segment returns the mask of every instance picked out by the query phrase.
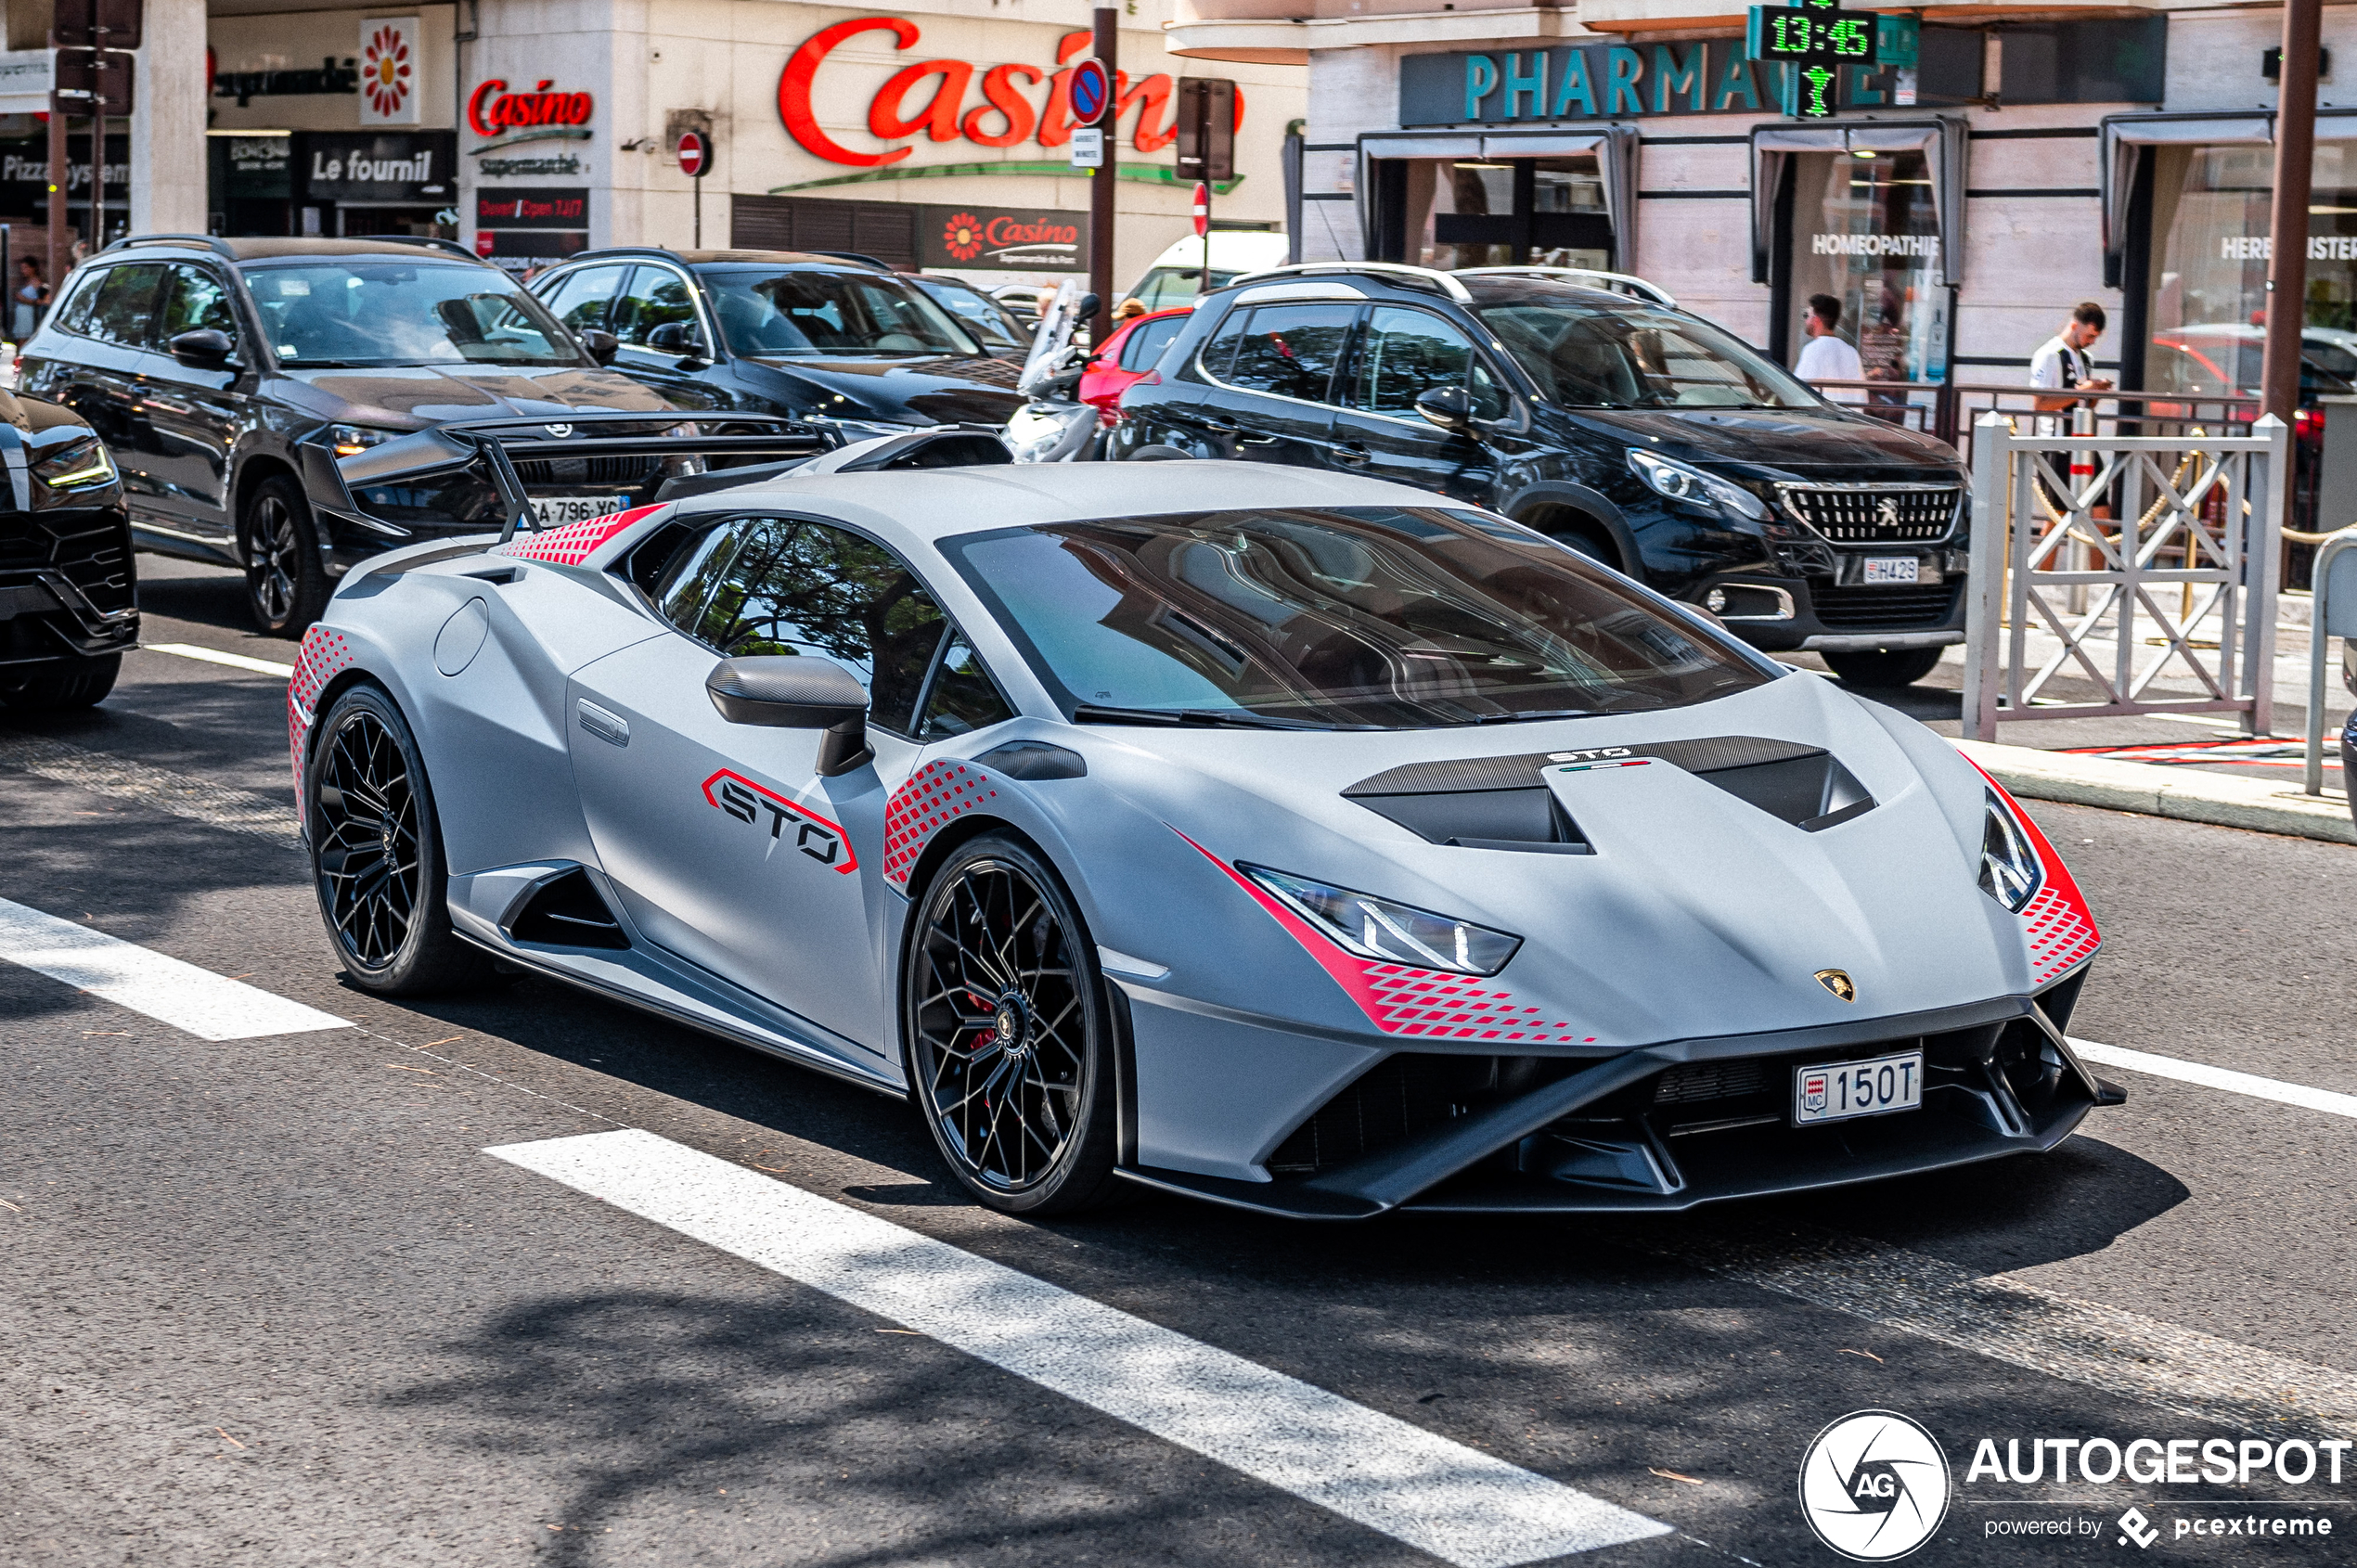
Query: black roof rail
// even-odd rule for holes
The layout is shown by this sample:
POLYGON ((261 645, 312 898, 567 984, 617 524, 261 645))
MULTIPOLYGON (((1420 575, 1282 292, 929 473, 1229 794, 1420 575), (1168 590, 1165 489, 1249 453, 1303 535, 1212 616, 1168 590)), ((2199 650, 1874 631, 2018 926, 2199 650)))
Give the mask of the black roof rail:
POLYGON ((128 237, 110 243, 99 251, 101 255, 127 248, 147 245, 181 245, 207 249, 215 254, 233 261, 238 259, 236 251, 221 238, 208 235, 161 233, 128 237))
POLYGON ((402 244, 415 245, 444 251, 483 265, 490 266, 494 264, 454 239, 439 237, 386 234, 382 235, 347 237, 402 244))
POLYGON ((884 272, 897 272, 895 268, 880 259, 869 254, 847 251, 808 251, 805 253, 869 265, 884 272))
POLYGON ((568 264, 586 259, 623 256, 654 256, 685 265, 685 258, 672 248, 657 246, 612 246, 581 251, 560 258, 561 263, 568 264))

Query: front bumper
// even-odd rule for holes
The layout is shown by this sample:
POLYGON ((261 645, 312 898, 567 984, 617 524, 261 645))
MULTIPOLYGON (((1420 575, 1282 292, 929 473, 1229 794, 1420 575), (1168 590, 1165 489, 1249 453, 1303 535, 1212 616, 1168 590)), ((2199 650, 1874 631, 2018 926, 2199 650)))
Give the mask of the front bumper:
POLYGON ((2060 1027, 2085 968, 2038 997, 2008 996, 1964 1007, 1820 1028, 1665 1043, 1599 1060, 1559 1058, 1535 1073, 1558 1073, 1533 1088, 1466 1097, 1372 1149, 1348 1130, 1370 1123, 1357 1097, 1392 1108, 1405 1085, 1478 1059, 1394 1052, 1320 1105, 1268 1161, 1275 1179, 1256 1182, 1140 1167, 1123 1173, 1143 1184, 1264 1213, 1304 1218, 1359 1219, 1395 1210, 1442 1213, 1675 1212, 1708 1202, 1829 1188, 2053 1149, 2097 1105, 2119 1103, 2125 1094, 2093 1077, 2064 1041, 2060 1027), (1803 1127, 1788 1125, 1792 1070, 1921 1047, 1926 1063, 1924 1104, 1917 1110, 1803 1127), (1320 1162, 1314 1133, 1331 1115, 1342 1158, 1320 1162), (1313 1134, 1305 1167, 1302 1128, 1313 1134))
POLYGON ((1698 585, 1683 597, 1699 604, 1713 587, 1727 591, 1728 610, 1719 612, 1728 630, 1762 651, 1865 651, 1945 646, 1964 641, 1967 579, 1958 572, 1937 584, 1874 585, 1835 584, 1823 578, 1731 574, 1698 585))
POLYGON ((141 620, 134 600, 131 536, 125 513, 118 507, 94 509, 58 508, 0 515, 0 666, 24 666, 107 656, 135 646, 141 620))

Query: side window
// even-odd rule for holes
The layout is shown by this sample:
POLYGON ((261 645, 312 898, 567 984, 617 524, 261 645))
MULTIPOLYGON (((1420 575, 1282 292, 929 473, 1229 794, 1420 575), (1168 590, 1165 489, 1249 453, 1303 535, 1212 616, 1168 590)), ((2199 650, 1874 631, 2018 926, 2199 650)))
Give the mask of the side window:
POLYGON ((203 267, 183 264, 170 267, 170 292, 156 342, 160 348, 183 332, 204 329, 217 330, 236 339, 237 326, 227 289, 221 279, 203 267))
POLYGON ((606 328, 625 343, 643 344, 657 328, 675 321, 695 321, 696 312, 687 285, 680 276, 666 268, 641 266, 635 269, 626 289, 613 303, 612 324, 606 328))
POLYGON ((780 519, 746 519, 721 527, 684 546, 663 573, 653 597, 672 623, 728 656, 787 655, 825 657, 850 670, 869 691, 871 723, 896 734, 910 734, 918 699, 947 623, 941 612, 907 567, 890 552, 857 534, 830 525, 780 519))
POLYGON ((1125 341, 1119 360, 1119 367, 1126 371, 1141 372, 1152 369, 1186 323, 1184 316, 1172 316, 1145 322, 1133 330, 1125 341))
POLYGON ((988 726, 1014 716, 1013 711, 962 634, 952 627, 935 668, 915 739, 923 741, 940 740, 988 726))
POLYGON ((1326 401, 1334 366, 1359 306, 1346 304, 1272 304, 1253 309, 1224 379, 1239 390, 1267 392, 1311 402, 1326 401))
POLYGON ((1472 394, 1477 418, 1494 418, 1505 412, 1505 395, 1475 352, 1469 340, 1457 327, 1429 313, 1404 307, 1378 306, 1372 313, 1358 357, 1355 405, 1367 412, 1407 418, 1415 417, 1415 400, 1425 392, 1443 387, 1463 387, 1472 394))
POLYGON ((1199 353, 1198 359, 1202 371, 1217 380, 1226 380, 1252 313, 1248 310, 1231 310, 1199 353))
POLYGON ((53 321, 62 329, 87 336, 92 332, 91 321, 98 296, 112 268, 85 274, 57 309, 53 321))
POLYGON ((546 297, 547 307, 569 328, 576 332, 587 329, 607 329, 608 311, 628 271, 625 266, 586 267, 564 276, 546 297))
POLYGON ((85 333, 106 341, 139 348, 148 347, 167 268, 161 264, 122 264, 109 270, 95 299, 85 333))

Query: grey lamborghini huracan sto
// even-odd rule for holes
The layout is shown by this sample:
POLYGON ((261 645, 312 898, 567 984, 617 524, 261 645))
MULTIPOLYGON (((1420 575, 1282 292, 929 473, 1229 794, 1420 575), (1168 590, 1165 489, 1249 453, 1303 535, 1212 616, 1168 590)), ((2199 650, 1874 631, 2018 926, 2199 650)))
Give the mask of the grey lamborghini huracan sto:
POLYGON ((288 698, 292 761, 328 935, 354 983, 390 995, 467 984, 500 959, 913 1102, 957 1176, 980 1201, 1016 1213, 1080 1210, 1145 1186, 1290 1216, 1354 1219, 1388 1211, 1648 1211, 1877 1178, 2051 1148, 2119 1091, 2090 1074, 2062 1032, 2100 938, 2071 875, 2006 793, 1916 722, 1753 652, 1704 617, 1503 519, 1411 489, 1312 470, 1220 462, 1011 467, 988 437, 897 438, 739 475, 689 473, 652 506, 544 532, 504 481, 517 432, 426 432, 346 462, 347 505, 364 512, 480 482, 503 531, 392 551, 353 570, 303 644, 288 698))

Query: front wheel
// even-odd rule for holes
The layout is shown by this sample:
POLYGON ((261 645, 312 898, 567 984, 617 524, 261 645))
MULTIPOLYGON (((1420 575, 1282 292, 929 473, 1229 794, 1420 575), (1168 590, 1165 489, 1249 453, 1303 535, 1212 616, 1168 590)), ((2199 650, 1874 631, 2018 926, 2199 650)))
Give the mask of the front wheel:
POLYGON ((319 554, 312 515, 301 484, 283 473, 264 481, 252 493, 242 526, 249 608, 258 630, 267 635, 299 638, 324 610, 332 589, 319 554))
POLYGON ((963 1185, 985 1204, 1010 1214, 1044 1215, 1106 1206, 1123 1195, 1116 1176, 1116 1117, 1110 1017, 1092 945, 1056 872, 1024 844, 996 834, 977 838, 953 853, 922 896, 903 969, 903 1015, 912 1094, 935 1141, 963 1185))
POLYGON ((1829 668, 1848 685, 1871 688, 1897 688, 1910 686, 1931 673, 1939 664, 1942 649, 1936 648, 1854 652, 1826 652, 1822 655, 1829 668))
POLYGON ((389 695, 365 684, 345 690, 321 722, 306 771, 304 801, 318 903, 340 962, 356 986, 382 996, 424 995, 458 988, 482 978, 491 967, 487 956, 459 941, 451 929, 445 899, 445 868, 431 793, 415 738, 389 695))

